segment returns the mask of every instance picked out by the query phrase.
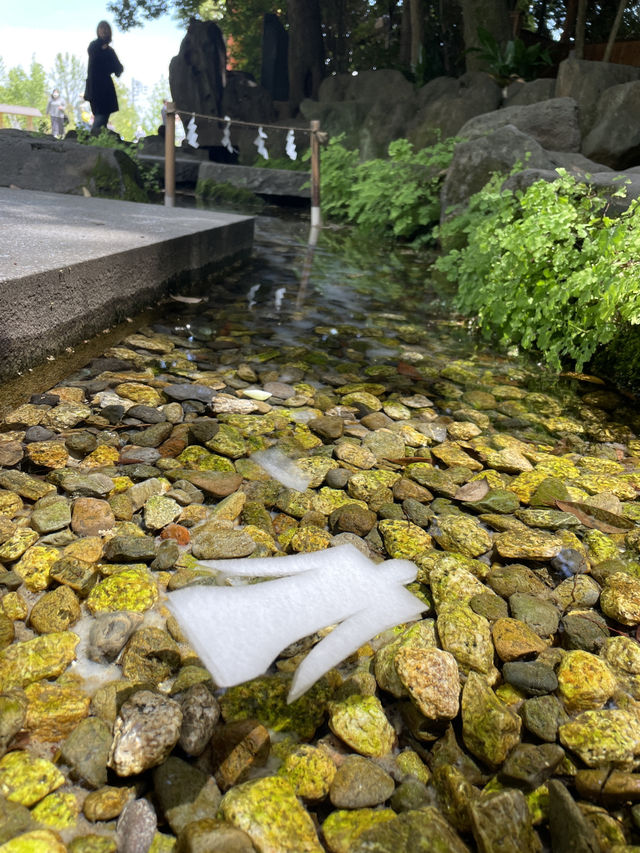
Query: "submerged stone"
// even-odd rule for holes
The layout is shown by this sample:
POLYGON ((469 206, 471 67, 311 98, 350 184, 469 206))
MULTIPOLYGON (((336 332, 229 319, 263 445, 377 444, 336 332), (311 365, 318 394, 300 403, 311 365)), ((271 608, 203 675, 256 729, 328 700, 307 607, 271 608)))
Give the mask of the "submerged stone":
POLYGON ((290 783, 282 777, 266 777, 241 784, 227 792, 220 803, 220 811, 228 822, 247 833, 257 847, 265 852, 278 850, 282 853, 322 853, 322 848, 310 816, 297 799, 290 783))

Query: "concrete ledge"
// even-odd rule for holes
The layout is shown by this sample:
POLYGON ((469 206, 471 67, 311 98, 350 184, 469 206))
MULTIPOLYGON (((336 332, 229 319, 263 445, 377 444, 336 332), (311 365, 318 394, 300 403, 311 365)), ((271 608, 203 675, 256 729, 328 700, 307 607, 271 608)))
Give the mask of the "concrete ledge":
POLYGON ((254 220, 250 217, 100 199, 0 188, 0 298, 2 306, 2 323, 0 327, 0 380, 8 379, 117 322, 147 307, 176 283, 192 284, 207 274, 248 256, 252 248, 254 220))

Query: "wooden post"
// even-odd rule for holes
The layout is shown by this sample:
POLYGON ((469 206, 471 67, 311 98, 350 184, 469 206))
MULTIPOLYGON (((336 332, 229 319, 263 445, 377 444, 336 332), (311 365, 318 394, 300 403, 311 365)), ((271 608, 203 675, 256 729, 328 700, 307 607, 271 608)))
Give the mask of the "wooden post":
POLYGON ((167 102, 165 132, 165 196, 164 200, 165 206, 172 207, 175 205, 175 102, 167 102))
POLYGON ((320 196, 320 146, 318 136, 318 132, 320 128, 320 122, 316 120, 310 122, 311 164, 311 227, 319 227, 321 223, 320 196))

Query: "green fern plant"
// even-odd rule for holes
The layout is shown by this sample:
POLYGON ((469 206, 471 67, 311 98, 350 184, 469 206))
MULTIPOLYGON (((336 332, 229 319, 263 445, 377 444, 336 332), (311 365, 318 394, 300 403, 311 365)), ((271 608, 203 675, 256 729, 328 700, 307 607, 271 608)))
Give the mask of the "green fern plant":
MULTIPOLYGON (((558 369, 568 361, 581 370, 599 348, 609 343, 626 325, 640 323, 640 209, 635 201, 616 219, 607 215, 607 201, 585 183, 578 183, 561 168, 555 182, 538 181, 522 193, 500 192, 501 178, 496 178, 472 198, 463 220, 454 220, 441 228, 440 236, 453 244, 463 235, 467 245, 450 251, 436 261, 436 268, 457 286, 456 306, 489 338, 542 353, 548 364, 558 369)), ((623 185, 614 195, 625 195, 623 185)))

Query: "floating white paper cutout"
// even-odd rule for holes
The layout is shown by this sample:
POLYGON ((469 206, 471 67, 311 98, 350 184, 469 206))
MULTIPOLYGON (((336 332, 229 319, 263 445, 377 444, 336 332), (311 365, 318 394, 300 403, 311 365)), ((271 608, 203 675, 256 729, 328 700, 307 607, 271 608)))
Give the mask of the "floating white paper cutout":
POLYGON ((404 585, 416 579, 417 567, 409 560, 390 560, 381 564, 374 564, 354 546, 348 544, 321 551, 276 558, 236 559, 201 562, 201 566, 220 572, 219 581, 231 576, 277 578, 256 584, 229 586, 190 586, 168 593, 168 607, 218 687, 230 687, 260 676, 288 645, 323 628, 340 623, 309 652, 296 671, 288 697, 288 703, 298 698, 326 673, 380 632, 419 617, 426 608, 424 602, 406 590, 404 585))
POLYGON ((285 150, 287 154, 291 160, 297 160, 297 152, 295 142, 294 133, 294 129, 289 129, 287 133, 286 140, 286 145, 285 150))
POLYGON ((258 153, 265 159, 269 160, 269 155, 264 143, 264 140, 268 138, 266 133, 264 131, 262 126, 259 126, 258 131, 258 136, 254 139, 253 144, 256 145, 258 153))
POLYGON ((197 131, 197 126, 195 120, 195 115, 192 115, 188 123, 187 128, 186 137, 188 144, 192 147, 197 148, 199 147, 197 131))
POLYGON ((224 116, 226 123, 224 129, 221 143, 223 147, 227 149, 230 153, 234 153, 234 149, 230 137, 230 131, 231 121, 229 116, 224 116))
POLYGON ((277 447, 273 447, 251 453, 251 459, 259 465, 272 477, 286 487, 301 491, 305 491, 308 487, 312 477, 304 472, 288 457, 277 447))

